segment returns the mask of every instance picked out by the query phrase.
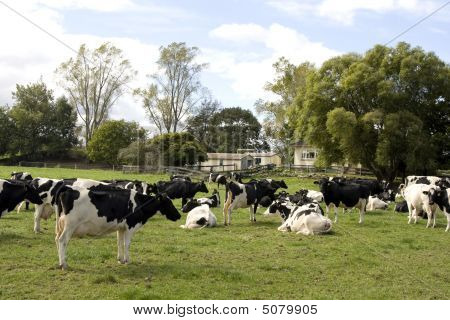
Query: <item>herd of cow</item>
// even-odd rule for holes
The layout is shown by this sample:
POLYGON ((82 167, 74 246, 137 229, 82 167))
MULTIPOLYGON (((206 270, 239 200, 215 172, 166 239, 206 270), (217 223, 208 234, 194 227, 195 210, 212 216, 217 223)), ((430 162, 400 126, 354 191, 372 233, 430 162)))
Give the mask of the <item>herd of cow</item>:
MULTIPOLYGON (((219 192, 215 189, 210 197, 194 199, 196 193, 209 193, 205 182, 192 182, 189 177, 172 175, 169 181, 163 181, 153 184, 140 181, 118 180, 63 179, 33 178, 29 173, 13 172, 9 180, 0 180, 0 217, 5 213, 20 209, 23 204, 33 203, 35 207, 34 224, 34 232, 40 232, 40 219, 48 219, 54 211, 56 215, 56 244, 61 268, 66 269, 66 248, 71 237, 87 235, 97 236, 116 231, 118 240, 118 262, 123 263, 129 262, 129 248, 133 234, 158 212, 171 221, 176 221, 182 217, 171 200, 182 199, 182 212, 187 213, 186 223, 180 227, 188 229, 217 226, 217 220, 211 208, 220 206, 221 202, 219 192)), ((295 232, 307 235, 326 233, 332 229, 332 223, 327 214, 334 206, 335 224, 338 220, 338 207, 359 209, 360 215, 359 223, 363 223, 365 211, 379 209, 387 209, 389 202, 394 201, 397 196, 402 196, 405 201, 396 205, 395 211, 409 212, 408 223, 417 222, 420 215, 428 218, 427 227, 435 225, 437 207, 446 215, 448 221, 446 231, 450 229, 450 178, 409 176, 404 183, 396 188, 388 183, 365 179, 348 179, 343 177, 323 178, 315 182, 321 191, 301 190, 293 194, 277 190, 289 188, 285 182, 272 179, 251 180, 243 184, 241 175, 234 173, 226 175, 210 173, 208 183, 217 183, 218 188, 222 185, 226 188, 223 212, 225 225, 230 225, 233 210, 241 208, 250 208, 250 222, 255 222, 258 205, 266 208, 265 215, 278 213, 283 221, 278 230, 295 232), (325 215, 320 205, 321 201, 325 203, 326 209, 325 215)))

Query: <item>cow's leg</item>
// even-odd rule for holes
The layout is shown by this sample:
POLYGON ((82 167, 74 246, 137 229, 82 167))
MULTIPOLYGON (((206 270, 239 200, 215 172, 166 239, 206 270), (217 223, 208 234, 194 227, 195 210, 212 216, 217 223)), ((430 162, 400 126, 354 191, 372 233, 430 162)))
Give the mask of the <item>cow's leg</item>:
POLYGON ((57 241, 58 241, 59 264, 59 265, 62 270, 66 270, 67 268, 66 255, 66 249, 74 230, 73 228, 68 228, 67 224, 65 222, 64 227, 64 228, 62 232, 57 241))
POLYGON ((43 211, 44 207, 45 204, 41 205, 37 205, 35 206, 34 223, 34 231, 35 233, 39 233, 40 231, 40 223, 41 215, 43 211))
POLYGON ((411 206, 407 203, 409 215, 408 213, 408 224, 411 224, 413 216, 413 210, 414 210, 412 206, 411 206))
POLYGON ((256 214, 258 206, 258 204, 257 202, 254 206, 253 215, 253 222, 256 222, 256 214))
POLYGON ((359 211, 360 209, 360 218, 359 222, 360 224, 364 222, 365 209, 367 202, 367 201, 368 200, 364 199, 359 201, 361 202, 360 206, 359 211))
POLYGON ((418 217, 418 211, 416 207, 413 211, 414 220, 414 224, 417 224, 418 219, 419 215, 418 217))
POLYGON ((228 195, 227 193, 227 199, 225 203, 224 204, 223 214, 224 216, 224 225, 227 226, 229 222, 228 221, 228 212, 229 208, 231 205, 231 193, 230 191, 228 195))
POLYGON ((129 230, 125 230, 124 233, 124 239, 125 243, 124 250, 125 248, 124 257, 124 261, 121 263, 129 263, 130 261, 129 254, 129 250, 131 242, 131 237, 132 239, 133 232, 129 230))
POLYGON ((184 198, 183 196, 182 201, 182 207, 184 207, 187 202, 187 198, 184 198))
POLYGON ((117 259, 119 263, 124 263, 124 248, 125 244, 124 237, 124 230, 120 229, 118 230, 117 231, 117 238, 118 252, 117 259))
POLYGON ((336 204, 332 204, 334 205, 335 217, 335 223, 339 222, 338 221, 338 206, 337 208, 336 204))
POLYGON ((435 228, 436 221, 436 217, 437 213, 435 209, 433 212, 432 210, 433 219, 433 223, 432 228, 435 228))
POLYGON ((23 202, 21 202, 17 208, 17 213, 19 214, 23 205, 25 202, 24 200, 23 202))
POLYGON ((448 213, 444 212, 447 218, 447 227, 445 231, 448 232, 450 229, 450 213, 448 213))
POLYGON ((25 202, 26 208, 25 208, 28 212, 29 208, 30 202, 26 201, 25 202))

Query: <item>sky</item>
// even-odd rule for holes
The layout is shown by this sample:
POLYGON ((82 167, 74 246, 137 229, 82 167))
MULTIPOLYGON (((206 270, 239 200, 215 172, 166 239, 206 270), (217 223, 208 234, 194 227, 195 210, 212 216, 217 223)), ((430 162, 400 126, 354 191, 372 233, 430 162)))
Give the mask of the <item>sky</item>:
MULTIPOLYGON (((358 1, 342 0, 275 0, 179 1, 107 0, 103 1, 87 0, 0 0, 0 105, 13 104, 11 92, 15 90, 16 83, 25 84, 42 79, 58 96, 64 93, 54 72, 59 65, 76 54, 67 47, 77 50, 83 42, 90 48, 95 48, 108 41, 120 48, 138 74, 129 87, 142 88, 150 83, 149 75, 157 72, 156 62, 159 55, 159 48, 175 41, 200 48, 199 62, 208 63, 208 67, 201 75, 202 84, 209 89, 211 96, 221 102, 224 107, 239 106, 253 111, 256 99, 275 99, 263 89, 265 83, 272 80, 274 76, 272 65, 282 55, 297 65, 308 60, 319 67, 325 60, 337 55, 350 52, 363 53, 377 44, 384 44, 409 27, 447 2, 440 0, 362 0, 358 1), (4 6, 4 3, 42 28, 44 32, 4 6), (50 37, 48 33, 61 40, 65 45, 50 37)), ((403 41, 436 53, 443 61, 450 62, 450 4, 392 43, 403 41)), ((114 119, 136 120, 144 126, 150 125, 140 101, 130 94, 126 94, 117 101, 110 115, 114 119)))

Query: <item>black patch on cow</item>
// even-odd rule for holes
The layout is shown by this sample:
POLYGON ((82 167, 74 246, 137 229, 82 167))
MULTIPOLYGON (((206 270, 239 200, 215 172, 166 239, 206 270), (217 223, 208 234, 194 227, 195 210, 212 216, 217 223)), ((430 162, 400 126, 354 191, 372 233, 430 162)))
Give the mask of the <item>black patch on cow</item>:
POLYGON ((205 217, 203 217, 199 219, 196 223, 198 225, 202 226, 207 225, 208 221, 205 217))
POLYGON ((323 194, 325 203, 327 206, 332 202, 337 208, 341 202, 348 208, 354 207, 358 203, 360 199, 368 199, 370 194, 370 190, 368 186, 360 184, 341 184, 327 180, 328 179, 321 179, 319 182, 320 190, 323 194))

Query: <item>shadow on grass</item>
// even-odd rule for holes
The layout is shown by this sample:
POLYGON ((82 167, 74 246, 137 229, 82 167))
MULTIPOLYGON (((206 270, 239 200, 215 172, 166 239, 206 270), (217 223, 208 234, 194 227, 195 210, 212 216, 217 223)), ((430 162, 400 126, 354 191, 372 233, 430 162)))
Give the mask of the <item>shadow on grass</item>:
POLYGON ((16 240, 30 239, 27 237, 25 237, 19 234, 6 232, 1 232, 0 235, 0 243, 3 244, 10 242, 14 242, 16 240))

